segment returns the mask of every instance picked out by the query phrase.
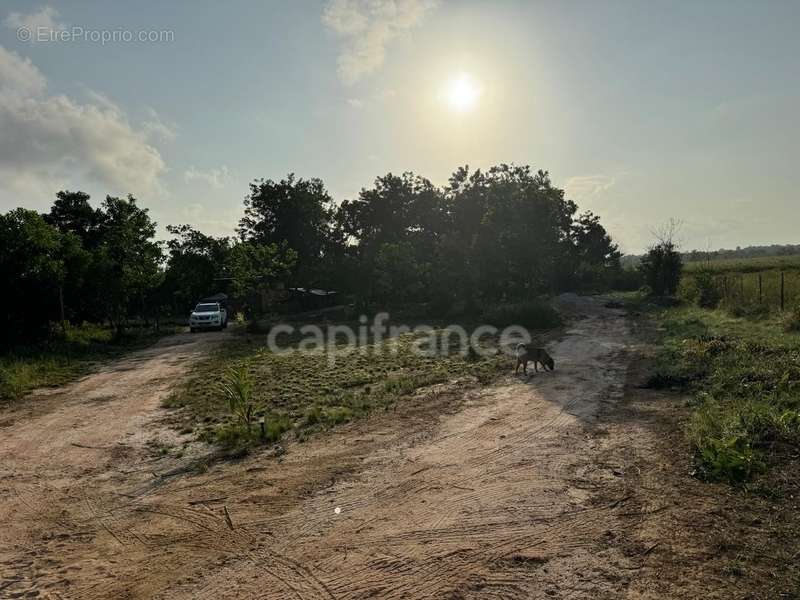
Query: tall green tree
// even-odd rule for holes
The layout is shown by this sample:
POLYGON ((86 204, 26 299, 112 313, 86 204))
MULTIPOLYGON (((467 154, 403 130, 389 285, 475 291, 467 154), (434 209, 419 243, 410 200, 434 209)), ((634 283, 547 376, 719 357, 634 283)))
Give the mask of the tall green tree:
POLYGON ((155 241, 156 224, 150 217, 147 209, 138 206, 136 199, 130 195, 125 199, 108 196, 103 204, 103 220, 99 230, 100 243, 93 253, 92 271, 88 279, 91 283, 91 290, 103 311, 118 331, 123 329, 129 316, 135 313, 145 316, 152 314, 154 308, 147 304, 148 293, 159 284, 162 276, 161 265, 164 258, 161 245, 155 241))
POLYGON ((275 244, 262 244, 252 241, 241 241, 236 243, 230 248, 227 261, 227 270, 233 281, 232 292, 243 301, 249 313, 260 313, 275 282, 287 276, 291 271, 297 256, 294 250, 284 244, 282 248, 275 244))
POLYGON ((62 254, 62 236, 56 229, 48 224, 37 212, 22 208, 18 208, 0 216, 0 272, 0 278, 12 287, 13 294, 4 302, 0 314, 0 339, 6 345, 17 342, 36 339, 46 335, 49 321, 59 319, 58 291, 67 274, 62 254))
POLYGON ((162 303, 168 306, 175 315, 190 309, 199 298, 221 291, 220 279, 227 274, 226 270, 230 252, 231 242, 229 237, 215 237, 204 234, 188 225, 176 225, 167 225, 167 231, 175 237, 167 241, 168 255, 164 278, 159 295, 162 303))
POLYGON ((333 200, 325 188, 322 180, 315 178, 308 179, 296 178, 294 174, 290 174, 280 181, 259 179, 250 184, 250 192, 244 199, 244 215, 239 224, 238 232, 242 240, 266 246, 273 245, 277 248, 290 248, 295 254, 291 274, 300 285, 311 285, 319 275, 317 267, 330 242, 333 216, 335 207, 333 200))

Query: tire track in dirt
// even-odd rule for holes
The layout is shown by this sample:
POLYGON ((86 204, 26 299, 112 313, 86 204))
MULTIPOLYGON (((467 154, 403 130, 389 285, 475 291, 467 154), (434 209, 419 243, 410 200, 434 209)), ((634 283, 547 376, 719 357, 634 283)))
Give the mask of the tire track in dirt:
MULTIPOLYGON (((593 470, 590 432, 603 405, 621 399, 626 370, 627 324, 620 313, 592 306, 592 314, 551 347, 559 370, 529 378, 513 378, 475 394, 458 413, 442 417, 432 436, 385 447, 351 479, 308 499, 270 523, 271 543, 279 554, 301 563, 338 598, 441 598, 446 597, 523 598, 584 593, 573 584, 587 564, 603 560, 588 588, 595 593, 614 594, 620 581, 627 581, 633 562, 608 541, 619 524, 626 499, 594 506, 589 488, 599 485, 595 478, 578 475, 593 470)), ((206 573, 202 582, 171 590, 171 598, 298 598, 289 583, 306 581, 300 574, 282 573, 280 581, 271 581, 269 570, 259 576, 248 560, 235 561, 221 573, 206 573)))
MULTIPOLYGON (((147 349, 134 352, 63 388, 39 390, 4 411, 0 453, 0 566, 2 595, 34 597, 37 593, 73 597, 69 591, 77 580, 109 579, 117 559, 101 559, 98 554, 112 554, 147 542, 127 521, 126 515, 117 512, 129 499, 118 494, 135 482, 142 483, 152 478, 147 444, 156 429, 154 423, 161 413, 160 404, 176 380, 195 362, 229 335, 197 336, 181 334, 164 338, 147 349)), ((187 529, 193 536, 196 522, 187 529)))
MULTIPOLYGON (((13 501, 4 516, 16 511, 22 517, 4 534, 15 550, 0 553, 0 574, 28 571, 30 576, 12 582, 8 590, 57 592, 66 598, 295 598, 504 598, 616 596, 635 563, 612 543, 629 509, 623 497, 611 502, 597 497, 609 487, 594 460, 597 416, 602 408, 619 400, 626 371, 627 325, 622 314, 587 300, 581 310, 587 315, 550 346, 558 371, 528 377, 508 377, 494 386, 467 390, 458 411, 446 410, 440 395, 421 398, 400 410, 341 428, 336 434, 293 445, 281 459, 260 454, 240 462, 218 465, 203 474, 162 478, 143 462, 145 440, 155 431, 152 416, 170 385, 203 350, 189 347, 158 351, 78 386, 50 410, 46 404, 30 411, 33 419, 64 435, 52 450, 29 442, 37 426, 20 419, 10 427, 13 443, 0 447, 0 459, 23 447, 30 455, 11 464, 9 476, 0 479, 0 498, 41 495, 42 504, 13 501), (119 425, 99 436, 77 427, 82 410, 102 411, 119 425), (25 541, 35 554, 30 565, 9 562, 25 541), (232 529, 223 518, 223 508, 232 515, 232 529), (104 398, 90 406, 80 397, 104 398), (69 537, 50 539, 55 528, 69 537), (75 448, 73 440, 99 449, 75 448)), ((162 474, 176 465, 159 463, 162 474)))

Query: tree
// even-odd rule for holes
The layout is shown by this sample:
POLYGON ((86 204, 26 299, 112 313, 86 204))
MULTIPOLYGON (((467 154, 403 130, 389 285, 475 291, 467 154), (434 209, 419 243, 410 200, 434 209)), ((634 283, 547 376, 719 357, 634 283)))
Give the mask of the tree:
POLYGON ((531 167, 501 164, 484 173, 477 171, 470 175, 467 168, 459 169, 450 180, 449 195, 455 236, 466 249, 467 263, 472 271, 470 278, 477 288, 463 293, 479 293, 482 297, 493 300, 509 297, 524 298, 554 289, 563 264, 563 258, 568 255, 572 222, 576 207, 574 203, 565 199, 563 191, 553 186, 547 172, 542 171, 532 172, 531 167))
POLYGON ((400 176, 389 174, 376 178, 373 188, 361 190, 358 199, 343 202, 336 216, 336 223, 345 240, 354 243, 352 255, 359 264, 353 271, 359 274, 354 280, 356 292, 366 301, 375 296, 385 299, 401 295, 405 298, 420 293, 426 283, 425 273, 442 235, 446 230, 448 217, 443 193, 428 180, 408 172, 400 176))
POLYGON ((93 253, 94 257, 91 272, 87 279, 92 283, 90 291, 97 299, 102 312, 112 323, 119 333, 123 328, 135 305, 141 315, 147 316, 151 309, 146 302, 147 294, 159 284, 162 274, 160 267, 164 259, 161 245, 155 241, 156 225, 149 216, 148 210, 138 206, 135 198, 130 195, 125 199, 108 196, 103 204, 103 218, 99 230, 99 246, 93 253))
POLYGON ((600 218, 588 210, 577 217, 572 226, 573 252, 573 261, 570 285, 581 288, 600 289, 608 287, 614 278, 618 277, 621 271, 620 259, 621 254, 618 248, 600 222, 600 218))
POLYGON ((244 198, 245 216, 240 220, 238 231, 242 241, 280 248, 290 248, 295 254, 291 274, 302 283, 312 282, 319 275, 316 268, 330 238, 334 206, 333 200, 326 190, 322 181, 316 178, 308 179, 296 178, 294 174, 290 174, 279 182, 261 179, 250 184, 250 194, 244 198))
POLYGON ((44 216, 44 220, 58 229, 61 233, 73 233, 80 239, 83 246, 89 249, 97 246, 99 229, 104 219, 102 211, 94 208, 89 204, 90 196, 83 192, 60 191, 56 194, 56 198, 49 213, 44 216))
POLYGON ((247 307, 250 311, 260 312, 263 304, 262 299, 276 279, 286 276, 291 270, 296 259, 296 252, 285 245, 280 247, 275 244, 261 244, 249 241, 235 243, 231 248, 228 256, 227 269, 233 280, 232 291, 244 300, 247 307))
POLYGON ((166 230, 175 237, 167 242, 168 253, 167 264, 159 295, 163 303, 169 305, 174 313, 183 312, 192 306, 198 299, 219 291, 219 285, 215 280, 225 274, 231 245, 229 237, 216 238, 202 233, 187 225, 168 225, 166 230))
POLYGON ((65 266, 62 255, 62 236, 35 211, 19 208, 0 216, 0 246, 3 250, 0 254, 0 276, 4 282, 14 285, 14 297, 3 304, 0 338, 6 344, 40 338, 46 335, 49 321, 56 319, 59 313, 58 290, 66 275, 65 266))
POLYGON ((399 301, 407 302, 418 298, 424 286, 424 269, 416 260, 414 249, 410 242, 383 243, 378 250, 375 261, 375 293, 381 301, 388 304, 394 304, 399 301))
POLYGON ((657 239, 656 243, 650 247, 639 265, 639 269, 652 292, 657 295, 674 295, 678 288, 682 273, 682 259, 674 239, 680 225, 678 221, 672 220, 654 232, 657 239))

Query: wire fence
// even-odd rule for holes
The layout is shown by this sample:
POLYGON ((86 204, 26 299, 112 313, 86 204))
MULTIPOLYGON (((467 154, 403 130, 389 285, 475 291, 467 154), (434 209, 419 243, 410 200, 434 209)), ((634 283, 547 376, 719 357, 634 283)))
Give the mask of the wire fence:
POLYGON ((714 276, 714 280, 723 300, 729 303, 744 304, 762 304, 783 310, 796 306, 800 301, 800 271, 788 271, 766 270, 766 271, 747 273, 725 273, 714 276))

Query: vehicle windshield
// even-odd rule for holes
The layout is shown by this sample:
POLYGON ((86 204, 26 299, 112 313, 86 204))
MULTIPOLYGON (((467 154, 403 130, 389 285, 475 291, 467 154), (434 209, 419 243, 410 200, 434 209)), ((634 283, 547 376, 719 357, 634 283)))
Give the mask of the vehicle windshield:
POLYGON ((215 303, 213 304, 198 304, 195 309, 195 312, 214 312, 219 311, 219 305, 215 303))

